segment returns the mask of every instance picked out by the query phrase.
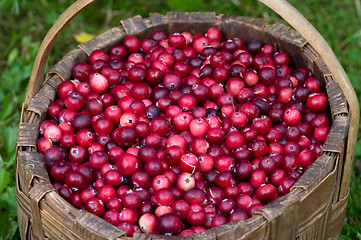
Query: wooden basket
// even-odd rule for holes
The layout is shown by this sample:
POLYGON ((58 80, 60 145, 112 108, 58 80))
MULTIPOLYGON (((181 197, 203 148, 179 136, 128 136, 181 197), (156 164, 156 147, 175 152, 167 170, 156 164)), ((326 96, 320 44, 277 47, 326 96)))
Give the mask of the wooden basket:
MULTIPOLYGON (((297 66, 307 66, 321 82, 327 91, 331 108, 332 124, 330 133, 323 147, 323 153, 295 184, 290 193, 257 211, 254 216, 245 221, 236 221, 190 236, 185 239, 316 239, 336 239, 341 230, 347 201, 349 181, 355 147, 359 114, 358 102, 354 91, 343 69, 330 48, 322 37, 300 13, 284 0, 261 0, 286 20, 296 31, 279 23, 269 25, 266 20, 246 17, 219 15, 212 13, 189 13, 171 12, 164 16, 152 12, 147 20, 137 16, 121 21, 119 25, 72 50, 50 70, 41 88, 46 61, 55 40, 66 25, 78 14, 96 0, 81 0, 76 2, 61 15, 44 39, 37 56, 27 91, 17 138, 17 148, 16 197, 18 204, 18 220, 22 239, 127 239, 124 232, 94 215, 87 212, 81 212, 61 197, 55 190, 50 181, 44 165, 42 154, 38 153, 36 147, 39 131, 39 125, 47 116, 47 110, 55 98, 57 86, 63 81, 70 80, 72 65, 80 61, 86 61, 88 55, 95 49, 109 50, 112 45, 119 44, 127 35, 134 35, 140 38, 145 38, 158 28, 170 33, 186 31, 203 33, 212 25, 220 28, 225 39, 239 37, 245 40, 258 39, 265 43, 273 44, 280 50, 288 52, 297 66)), ((133 239, 181 239, 178 237, 171 237, 142 234, 135 234, 133 239)))

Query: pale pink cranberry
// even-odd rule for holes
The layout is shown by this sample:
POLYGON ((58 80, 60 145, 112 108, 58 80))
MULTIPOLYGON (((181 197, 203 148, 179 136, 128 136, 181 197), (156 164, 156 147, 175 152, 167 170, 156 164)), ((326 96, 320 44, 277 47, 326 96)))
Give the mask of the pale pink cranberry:
POLYGON ((185 191, 187 191, 193 188, 194 188, 195 184, 195 179, 193 178, 191 173, 183 172, 178 176, 177 181, 177 187, 182 190, 185 191))
POLYGON ((196 138, 192 140, 191 147, 193 151, 193 152, 199 155, 201 154, 205 154, 207 151, 209 147, 209 144, 205 138, 196 138))
POLYGON ((52 143, 50 139, 46 137, 41 137, 37 142, 37 147, 40 152, 44 154, 46 150, 47 150, 52 147, 52 143))
POLYGON ((167 214, 172 213, 172 208, 169 206, 160 206, 156 208, 155 212, 155 216, 158 218, 159 218, 163 215, 167 214))
POLYGON ((46 128, 44 133, 44 137, 48 138, 52 142, 54 143, 59 141, 60 140, 62 135, 62 131, 58 126, 54 125, 51 125, 46 128))
POLYGON ((139 220, 139 226, 142 232, 147 233, 152 233, 156 231, 156 228, 157 218, 155 215, 148 213, 146 213, 140 217, 139 220))
POLYGON ((96 73, 89 79, 89 84, 92 91, 99 93, 103 93, 107 91, 109 86, 108 80, 103 76, 103 75, 96 73))
POLYGON ((161 189, 169 189, 171 185, 169 178, 164 175, 159 175, 155 177, 152 182, 152 186, 155 192, 161 189))

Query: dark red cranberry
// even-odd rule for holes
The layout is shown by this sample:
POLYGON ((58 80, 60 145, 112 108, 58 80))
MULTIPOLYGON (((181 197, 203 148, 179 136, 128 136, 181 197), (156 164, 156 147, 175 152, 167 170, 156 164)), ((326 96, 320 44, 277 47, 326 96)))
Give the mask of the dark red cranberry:
POLYGON ((239 180, 248 179, 251 174, 253 169, 251 163, 248 161, 243 160, 236 165, 235 169, 235 173, 239 180))
POLYGON ((220 214, 216 214, 213 218, 211 222, 211 227, 214 228, 212 227, 217 227, 222 225, 228 223, 228 220, 224 215, 220 214))
POLYGON ((182 223, 180 217, 177 215, 172 213, 169 213, 162 215, 158 220, 156 225, 157 231, 163 234, 168 235, 176 235, 180 233, 182 229, 182 223))
POLYGON ((80 191, 86 188, 87 184, 86 177, 82 174, 79 172, 73 171, 69 171, 65 176, 65 182, 67 186, 75 190, 80 191))
POLYGON ((64 182, 65 180, 65 175, 71 171, 72 170, 70 165, 68 162, 64 161, 57 161, 53 163, 50 168, 50 176, 55 180, 60 182, 64 182))
POLYGON ((44 160, 46 165, 50 167, 53 163, 59 161, 64 160, 63 154, 62 154, 61 150, 55 147, 52 147, 50 148, 44 152, 44 160))
POLYGON ((137 134, 135 130, 131 127, 127 126, 119 128, 118 128, 113 131, 111 135, 112 139, 121 146, 124 147, 130 147, 135 144, 136 144, 137 140, 137 134))
POLYGON ((166 74, 163 79, 163 84, 166 89, 170 91, 176 90, 181 88, 183 81, 180 75, 176 74, 175 72, 171 72, 166 74))
POLYGON ((202 190, 195 188, 194 188, 185 192, 183 196, 184 200, 188 202, 190 204, 197 204, 201 205, 205 203, 206 199, 206 195, 205 194, 202 190))
POLYGON ((223 190, 219 187, 212 187, 208 189, 206 195, 208 201, 215 206, 219 206, 224 198, 225 195, 224 194, 223 190))
POLYGON ((278 190, 280 193, 284 195, 285 194, 289 193, 291 188, 294 184, 296 181, 297 180, 291 177, 288 177, 284 179, 280 184, 278 190))
POLYGON ((156 116, 158 117, 153 118, 150 124, 150 132, 152 133, 156 133, 163 137, 169 134, 171 125, 169 121, 165 118, 160 116, 156 116))
POLYGON ((59 195, 65 199, 66 201, 71 202, 72 200, 72 193, 70 189, 65 185, 63 186, 61 186, 58 190, 59 195))

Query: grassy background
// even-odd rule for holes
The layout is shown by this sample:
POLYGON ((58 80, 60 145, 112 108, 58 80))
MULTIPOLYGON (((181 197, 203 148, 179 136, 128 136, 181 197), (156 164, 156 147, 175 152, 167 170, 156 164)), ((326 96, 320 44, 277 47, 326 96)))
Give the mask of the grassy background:
MULTIPOLYGON (((17 128, 20 117, 20 111, 25 91, 35 57, 41 41, 52 24, 56 19, 73 1, 65 0, 55 0, 51 1, 41 0, 0 0, 0 125, 0 239, 19 239, 19 234, 16 219, 16 203, 14 199, 15 173, 15 147, 17 128)), ((74 35, 83 31, 92 34, 97 35, 115 25, 122 19, 138 14, 147 17, 149 12, 159 12, 164 13, 171 10, 186 11, 215 11, 219 13, 261 17, 274 21, 282 21, 278 16, 266 7, 253 0, 226 0, 222 1, 216 0, 107 0, 101 0, 74 19, 56 41, 47 65, 51 66, 70 50, 78 46, 74 35)), ((347 72, 350 79, 360 100, 361 92, 361 6, 360 0, 289 0, 293 5, 315 26, 328 42, 347 72)), ((361 196, 361 189, 360 168, 355 164, 351 179, 351 191, 344 225, 340 239, 361 239, 361 207, 359 203, 361 196)), ((356 162, 361 158, 361 137, 359 137, 356 152, 356 162)))

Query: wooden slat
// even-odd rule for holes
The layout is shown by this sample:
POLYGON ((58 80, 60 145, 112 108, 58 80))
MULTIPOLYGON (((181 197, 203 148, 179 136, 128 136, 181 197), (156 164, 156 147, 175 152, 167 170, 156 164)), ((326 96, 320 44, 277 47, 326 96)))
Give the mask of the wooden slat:
POLYGON ((39 182, 41 183, 37 184, 29 191, 30 195, 30 200, 31 214, 32 218, 31 218, 33 230, 35 235, 40 239, 44 239, 45 238, 41 216, 39 208, 39 203, 40 201, 46 193, 50 192, 55 190, 51 184, 50 182, 39 182))
POLYGON ((57 89, 59 85, 62 81, 63 80, 59 77, 61 76, 55 75, 50 76, 47 80, 46 83, 47 84, 55 88, 56 89, 57 89))
POLYGON ((236 227, 235 238, 239 240, 264 239, 267 239, 267 233, 268 223, 266 219, 262 216, 258 215, 255 215, 245 221, 241 221, 236 227))
POLYGON ((224 15, 219 15, 217 18, 217 25, 221 30, 224 35, 224 40, 233 38, 238 37, 242 39, 246 42, 255 39, 257 39, 263 42, 265 41, 264 36, 264 31, 267 25, 267 21, 264 19, 238 16, 224 15))
POLYGON ((293 194, 289 194, 285 196, 272 203, 267 205, 254 213, 256 214, 260 214, 266 218, 269 222, 267 231, 268 235, 267 239, 271 239, 275 240, 280 239, 296 239, 299 222, 299 217, 301 209, 301 202, 299 197, 293 194))
POLYGON ((322 151, 327 152, 334 152, 340 154, 342 153, 346 143, 345 142, 347 135, 349 127, 349 118, 346 116, 336 116, 334 120, 331 128, 326 140, 324 144, 323 143, 322 151))
POLYGON ((166 16, 167 21, 168 25, 168 29, 169 33, 179 33, 187 31, 193 34, 196 33, 205 33, 206 29, 214 25, 216 21, 215 12, 168 12, 166 16))
POLYGON ((326 233, 329 211, 332 201, 333 193, 335 189, 336 171, 335 167, 332 171, 330 167, 334 165, 334 157, 324 155, 319 158, 316 161, 301 177, 295 184, 291 190, 291 193, 302 189, 306 192, 301 196, 301 209, 299 217, 299 225, 298 234, 301 239, 323 239, 326 233), (309 238, 310 236, 316 237, 318 238, 309 238))
POLYGON ((334 82, 334 79, 332 75, 328 75, 327 74, 326 79, 328 79, 326 87, 329 99, 330 109, 331 107, 331 113, 333 117, 342 114, 349 115, 349 110, 348 108, 346 99, 339 86, 335 80, 334 82))
POLYGON ((18 156, 20 161, 22 162, 22 165, 26 172, 34 177, 36 177, 48 182, 49 180, 48 172, 46 171, 45 164, 43 160, 43 154, 36 152, 20 152, 18 156))
POLYGON ((154 26, 155 25, 158 25, 163 24, 163 17, 160 13, 154 12, 153 12, 149 14, 152 22, 154 26))
POLYGON ((346 212, 348 193, 344 198, 333 204, 332 203, 330 218, 328 223, 329 227, 329 230, 327 234, 327 237, 333 239, 337 239, 337 238, 341 231, 343 226, 345 214, 346 212))
POLYGON ((141 31, 146 29, 147 27, 143 19, 140 15, 138 15, 121 21, 121 24, 124 30, 128 35, 132 35, 136 34, 141 31))
POLYGON ((30 102, 29 106, 28 107, 28 115, 30 114, 29 112, 33 112, 39 115, 40 120, 41 122, 45 120, 47 116, 47 112, 51 103, 51 102, 47 97, 40 95, 37 94, 30 102))
POLYGON ((37 146, 37 142, 39 135, 39 124, 27 123, 20 123, 19 126, 17 136, 17 148, 20 147, 35 147, 37 146))

